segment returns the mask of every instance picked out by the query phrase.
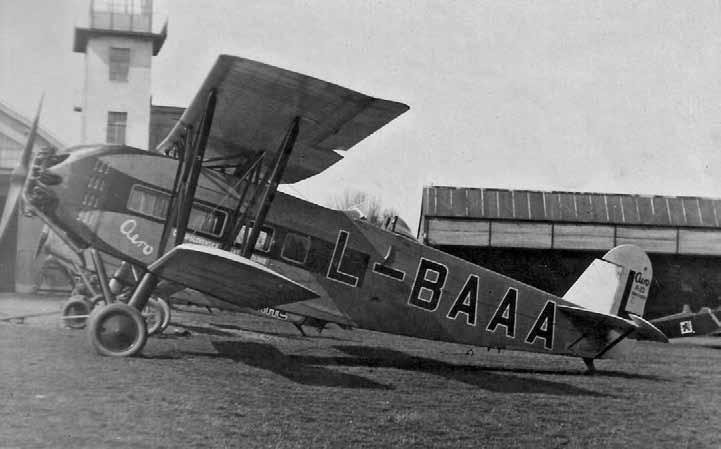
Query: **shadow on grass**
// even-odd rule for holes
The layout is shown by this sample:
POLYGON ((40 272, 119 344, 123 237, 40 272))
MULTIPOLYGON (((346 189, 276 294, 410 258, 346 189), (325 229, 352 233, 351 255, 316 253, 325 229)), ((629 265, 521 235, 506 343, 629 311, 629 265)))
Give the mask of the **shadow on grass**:
MULTIPOLYGON (((388 367, 409 370, 419 370, 418 366, 423 366, 422 370, 429 370, 456 369, 461 371, 478 372, 504 372, 522 374, 567 375, 572 376, 589 376, 584 368, 577 370, 558 370, 527 368, 495 367, 487 367, 475 365, 464 365, 454 364, 412 355, 399 351, 387 348, 347 345, 349 346, 335 346, 335 349, 357 357, 368 362, 370 366, 388 367)), ((594 376, 615 377, 629 379, 637 379, 657 381, 664 381, 668 380, 658 376, 624 372, 620 371, 607 371, 597 370, 594 376)))
POLYGON ((356 375, 338 372, 324 367, 307 363, 301 358, 286 355, 270 344, 253 342, 231 341, 213 341, 212 344, 218 354, 198 353, 185 353, 193 355, 215 358, 228 358, 247 365, 274 372, 294 382, 306 385, 362 389, 374 389, 389 390, 393 387, 356 375))
POLYGON ((466 383, 478 388, 499 393, 541 393, 559 395, 613 397, 613 395, 600 393, 559 382, 494 373, 485 368, 471 365, 458 365, 431 359, 416 357, 394 350, 374 347, 354 346, 336 346, 335 348, 351 355, 336 357, 328 356, 286 355, 273 346, 264 343, 229 341, 218 341, 212 343, 218 354, 193 354, 217 358, 228 358, 252 366, 271 371, 297 383, 308 385, 354 388, 393 389, 391 387, 360 376, 338 372, 324 367, 330 366, 391 368, 417 372, 423 372, 444 377, 450 380, 466 383))
MULTIPOLYGON (((320 333, 311 333, 304 336, 293 327, 291 328, 295 331, 291 333, 287 332, 275 332, 250 328, 243 327, 231 324, 215 323, 211 323, 213 326, 226 329, 230 329, 267 335, 282 337, 290 339, 297 339, 301 340, 310 338, 311 339, 322 339, 340 341, 350 341, 346 339, 328 335, 324 335, 320 333)), ((292 322, 288 322, 288 326, 292 326, 292 322)))
POLYGON ((611 395, 569 385, 565 383, 503 374, 497 374, 486 368, 473 365, 459 365, 421 357, 412 356, 402 352, 384 348, 360 346, 336 346, 337 349, 355 357, 330 357, 296 356, 305 363, 320 365, 359 366, 398 369, 408 371, 429 373, 451 380, 465 383, 484 390, 501 393, 538 393, 560 395, 609 397, 615 397, 611 395))
POLYGON ((213 325, 214 327, 203 326, 199 326, 186 324, 179 324, 178 327, 183 328, 195 333, 200 334, 222 337, 237 337, 238 335, 234 333, 229 332, 213 328, 217 325, 213 325))

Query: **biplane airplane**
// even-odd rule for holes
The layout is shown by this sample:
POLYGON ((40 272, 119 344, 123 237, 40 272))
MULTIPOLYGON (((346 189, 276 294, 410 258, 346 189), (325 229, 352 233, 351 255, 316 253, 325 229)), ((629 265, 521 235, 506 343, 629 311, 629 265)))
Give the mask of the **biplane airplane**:
POLYGON ((344 152, 409 109, 405 104, 370 97, 325 81, 247 59, 221 55, 186 111, 154 153, 122 145, 85 145, 58 151, 46 148, 30 159, 37 117, 19 167, 13 172, 11 190, 0 224, 3 233, 22 192, 24 203, 75 250, 89 249, 107 306, 95 308, 88 319, 88 339, 98 353, 109 356, 131 356, 140 353, 147 341, 147 327, 140 313, 153 295, 164 296, 188 288, 231 305, 257 309, 320 299, 357 327, 382 332, 471 345, 580 357, 593 372, 594 360, 620 354, 626 337, 667 342, 665 335, 642 317, 652 277, 652 265, 644 252, 633 246, 619 246, 593 262, 563 297, 556 296, 422 244, 397 227, 379 228, 351 213, 326 208, 277 191, 280 183, 295 183, 322 172, 341 159, 344 152), (100 253, 112 255, 141 273, 127 302, 116 301, 110 283, 122 279, 122 274, 107 275, 100 253))

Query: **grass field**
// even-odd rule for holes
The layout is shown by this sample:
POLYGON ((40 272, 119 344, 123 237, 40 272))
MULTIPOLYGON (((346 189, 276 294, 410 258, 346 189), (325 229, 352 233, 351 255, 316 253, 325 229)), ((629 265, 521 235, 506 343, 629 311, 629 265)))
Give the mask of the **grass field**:
POLYGON ((326 330, 320 337, 302 337, 287 323, 245 315, 207 315, 187 312, 175 313, 173 322, 191 335, 151 338, 141 358, 115 359, 97 357, 88 349, 84 332, 61 329, 56 321, 28 320, 26 324, 0 323, 0 448, 254 448, 434 447, 504 448, 721 448, 721 341, 715 346, 639 344, 632 360, 597 362, 598 375, 587 376, 582 360, 475 348, 418 340, 362 331, 326 330))

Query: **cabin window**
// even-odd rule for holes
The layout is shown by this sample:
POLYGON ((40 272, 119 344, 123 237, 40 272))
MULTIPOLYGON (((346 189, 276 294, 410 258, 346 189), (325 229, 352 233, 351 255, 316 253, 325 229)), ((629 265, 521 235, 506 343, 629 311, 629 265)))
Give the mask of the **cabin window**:
MULTIPOLYGON (((127 205, 127 209, 138 214, 164 221, 167 216, 170 200, 170 196, 166 193, 143 186, 139 185, 133 185, 131 189, 127 205)), ((188 225, 188 229, 194 231, 220 237, 223 231, 227 217, 226 211, 215 209, 199 204, 194 204, 190 214, 188 225)))
MULTIPOLYGON (((254 249, 261 252, 268 252, 271 248, 274 231, 271 227, 263 226, 260 231, 254 249)), ((237 237, 235 241, 238 245, 242 245, 245 234, 252 230, 252 225, 250 228, 243 226, 237 237)))
POLYGON ((127 205, 128 210, 147 216, 162 220, 165 220, 169 204, 169 195, 140 185, 133 185, 129 197, 127 205))
POLYGON ((109 144, 125 145, 127 122, 127 112, 109 111, 107 124, 106 141, 109 144))
POLYGON ((298 263, 305 263, 310 249, 310 239, 308 236, 304 236, 290 232, 289 231, 285 238, 281 253, 281 257, 287 260, 298 263))
POLYGON ((128 77, 130 62, 130 48, 125 48, 111 47, 109 55, 109 81, 119 81, 124 82, 128 81, 128 77))
POLYGON ((193 207, 191 211, 188 223, 188 229, 216 236, 220 236, 223 230, 226 215, 225 212, 196 204, 193 207))

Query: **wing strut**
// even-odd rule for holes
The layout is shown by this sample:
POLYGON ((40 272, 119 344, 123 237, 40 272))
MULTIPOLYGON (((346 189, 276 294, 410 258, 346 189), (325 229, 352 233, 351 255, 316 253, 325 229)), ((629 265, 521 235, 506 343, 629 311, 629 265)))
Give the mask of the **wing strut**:
POLYGON ((172 222, 177 215, 176 210, 177 209, 176 202, 180 187, 181 178, 185 165, 185 158, 187 154, 184 149, 186 148, 192 148, 192 125, 186 128, 186 135, 183 137, 184 145, 175 147, 178 165, 174 179, 173 189, 170 197, 168 209, 165 221, 166 224, 163 229, 160 242, 158 246, 158 257, 161 257, 165 252, 171 228, 167 223, 172 222))
MULTIPOLYGON (((233 212, 231 220, 231 225, 227 226, 224 234, 221 240, 221 249, 229 251, 233 244, 235 239, 240 232, 248 211, 252 205, 247 206, 241 218, 240 213, 241 209, 245 202, 245 198, 249 190, 251 184, 257 185, 260 184, 260 175, 262 167, 262 162, 265 156, 265 151, 254 160, 241 178, 241 180, 245 179, 245 184, 238 200, 237 205, 233 212)), ((252 195, 251 200, 255 198, 255 195, 252 195)))
POLYGON ((263 198, 254 220, 252 230, 247 241, 244 240, 241 255, 244 257, 249 258, 258 238, 260 231, 276 193, 279 183, 291 154, 299 131, 300 116, 296 116, 293 120, 285 136, 276 160, 273 171, 270 175, 270 180, 267 185, 263 194, 263 198))
POLYGON ((223 236, 221 242, 221 249, 230 250, 238 237, 242 234, 240 253, 243 257, 250 258, 257 242, 268 212, 274 198, 298 136, 300 124, 300 117, 296 116, 291 122, 288 128, 272 164, 273 170, 262 175, 263 163, 267 153, 262 153, 250 164, 241 178, 245 183, 232 216, 231 225, 223 236), (254 191, 246 203, 245 199, 252 184, 254 191), (250 219, 253 213, 255 218, 250 219))
MULTIPOLYGON (((213 88, 209 91, 205 108, 198 133, 194 140, 191 151, 185 150, 182 156, 182 173, 180 181, 176 182, 177 192, 177 216, 174 211, 169 210, 162 236, 164 240, 158 251, 163 251, 170 233, 169 228, 175 224, 176 230, 174 245, 179 245, 183 243, 187 229, 199 176, 201 171, 205 150, 210 132, 217 99, 217 89, 213 88)), ((152 292, 158 284, 159 278, 154 273, 147 271, 143 276, 132 295, 128 304, 140 311, 144 308, 152 292)), ((181 172, 180 167, 177 173, 181 172)))
POLYGON ((183 243, 185 236, 194 198, 198 180, 202 166, 205 150, 213 119, 214 112, 217 99, 217 89, 211 89, 209 93, 205 111, 201 122, 200 133, 195 142, 192 152, 186 156, 186 168, 182 181, 181 179, 183 195, 179 196, 181 201, 178 213, 177 222, 177 232, 175 238, 175 246, 183 243))

